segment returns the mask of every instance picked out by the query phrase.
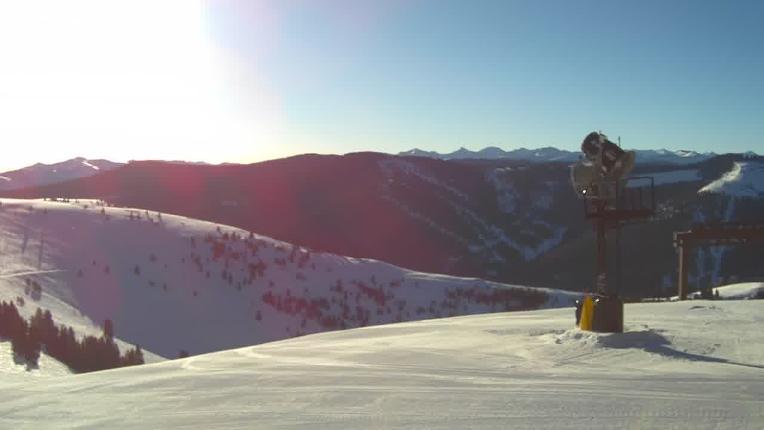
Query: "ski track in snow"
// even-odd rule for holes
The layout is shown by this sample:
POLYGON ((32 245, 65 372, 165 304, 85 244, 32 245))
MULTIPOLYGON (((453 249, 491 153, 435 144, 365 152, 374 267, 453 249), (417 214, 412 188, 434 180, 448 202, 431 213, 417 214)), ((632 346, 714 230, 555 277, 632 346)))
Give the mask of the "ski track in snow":
POLYGON ((760 331, 764 301, 692 301, 675 303, 635 304, 626 306, 626 334, 599 334, 574 330, 572 309, 481 315, 396 324, 320 334, 156 364, 80 375, 48 378, 42 383, 0 381, 0 428, 303 428, 310 429, 371 428, 486 429, 653 428, 721 429, 760 428, 764 425, 764 332, 760 331))
POLYGON ((83 165, 93 169, 94 170, 99 170, 101 169, 97 166, 92 164, 87 160, 83 160, 82 163, 83 165))
POLYGON ((62 269, 53 269, 51 270, 25 271, 14 273, 0 273, 0 279, 7 279, 17 277, 36 275, 48 274, 66 272, 62 269))

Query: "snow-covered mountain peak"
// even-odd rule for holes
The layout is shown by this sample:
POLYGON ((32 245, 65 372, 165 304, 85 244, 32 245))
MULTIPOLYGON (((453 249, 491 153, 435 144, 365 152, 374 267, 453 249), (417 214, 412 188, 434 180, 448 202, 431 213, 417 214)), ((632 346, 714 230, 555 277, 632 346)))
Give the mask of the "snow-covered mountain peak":
POLYGON ((437 152, 431 151, 427 151, 417 148, 407 151, 399 153, 399 155, 404 156, 414 156, 434 158, 439 158, 437 152))
POLYGON ((483 158, 494 158, 501 157, 506 152, 499 147, 493 146, 488 147, 484 148, 477 153, 483 158))
POLYGON ((703 154, 696 151, 688 150, 676 150, 678 151, 674 151, 674 154, 681 157, 695 157, 703 154))
POLYGON ((88 159, 84 157, 77 157, 61 162, 49 164, 39 163, 20 169, 0 174, 3 179, 0 183, 0 191, 5 191, 31 187, 35 187, 91 176, 99 173, 117 168, 123 165, 122 163, 117 163, 106 160, 94 159, 88 159))
MULTIPOLYGON (((535 162, 575 162, 582 156, 579 152, 565 150, 550 146, 535 148, 527 148, 523 147, 510 150, 504 150, 495 146, 490 146, 478 151, 473 151, 462 147, 452 153, 441 153, 416 149, 400 153, 400 155, 418 156, 450 160, 451 159, 490 159, 495 160, 502 159, 535 162)), ((665 164, 690 164, 700 162, 716 156, 713 152, 702 153, 690 150, 678 150, 658 149, 656 150, 636 150, 638 161, 665 164)))

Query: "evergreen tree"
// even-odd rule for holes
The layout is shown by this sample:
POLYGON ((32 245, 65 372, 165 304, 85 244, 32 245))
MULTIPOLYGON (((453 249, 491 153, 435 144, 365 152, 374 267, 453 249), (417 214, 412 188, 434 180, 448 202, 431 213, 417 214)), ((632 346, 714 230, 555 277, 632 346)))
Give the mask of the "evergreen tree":
POLYGON ((144 364, 144 360, 141 348, 137 345, 127 351, 120 361, 122 366, 128 366, 139 365, 144 364))
POLYGON ((22 333, 13 338, 12 339, 12 351, 19 357, 27 361, 29 365, 37 365, 39 359, 41 346, 38 340, 32 337, 29 332, 29 328, 26 322, 22 320, 22 333))
POLYGON ((113 339, 114 335, 114 330, 113 323, 110 319, 106 319, 104 322, 103 329, 103 336, 108 339, 113 339))

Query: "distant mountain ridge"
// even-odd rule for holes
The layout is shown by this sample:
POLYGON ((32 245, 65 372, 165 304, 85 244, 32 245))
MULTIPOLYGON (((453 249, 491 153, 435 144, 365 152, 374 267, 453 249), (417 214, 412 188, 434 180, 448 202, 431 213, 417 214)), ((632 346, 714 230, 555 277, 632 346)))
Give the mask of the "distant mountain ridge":
MULTIPOLYGON (((56 197, 103 199, 114 205, 160 211, 234 226, 308 248, 354 257, 371 258, 419 271, 481 278, 516 284, 579 290, 591 283, 592 227, 581 212, 581 202, 571 188, 567 163, 508 160, 444 160, 428 157, 406 157, 377 153, 358 153, 345 155, 305 155, 245 165, 193 165, 141 160, 97 175, 34 188, 0 192, 3 197, 29 198, 56 197)), ((642 265, 624 264, 622 294, 637 296, 664 293, 675 275, 676 254, 670 239, 673 231, 684 231, 696 222, 727 222, 760 223, 764 212, 764 198, 742 196, 763 190, 759 166, 764 165, 764 157, 745 155, 721 155, 695 164, 637 163, 635 175, 653 177, 656 188, 656 214, 653 220, 623 229, 624 261, 646 261, 647 271, 642 265), (718 183, 713 192, 697 192, 712 183, 718 183)), ((709 285, 733 275, 742 280, 760 279, 762 267, 756 250, 742 246, 722 252, 698 252, 691 276, 693 285, 709 285)))
MULTIPOLYGON (((455 151, 445 154, 416 148, 399 153, 400 156, 416 156, 448 160, 467 159, 512 160, 534 162, 575 162, 582 156, 579 152, 563 150, 553 147, 544 147, 535 149, 521 148, 507 151, 494 146, 490 146, 477 151, 473 151, 462 147, 455 151)), ((674 150, 661 149, 657 150, 636 150, 639 161, 660 164, 691 164, 707 160, 716 156, 718 154, 711 152, 702 153, 690 150, 674 150)), ((756 156, 755 152, 749 151, 745 155, 756 156)))
POLYGON ((57 163, 49 164, 37 163, 33 165, 16 170, 0 173, 0 189, 5 191, 31 187, 42 186, 90 176, 117 168, 124 164, 102 159, 87 159, 83 157, 77 157, 72 159, 57 163))
MULTIPOLYGON (((89 159, 82 157, 76 157, 62 162, 49 164, 39 163, 19 169, 0 173, 0 191, 11 191, 49 185, 76 179, 84 178, 125 166, 126 164, 103 159, 89 159)), ((474 152, 463 147, 450 153, 441 153, 416 148, 396 154, 403 157, 410 156, 446 160, 509 160, 535 163, 558 162, 572 163, 580 159, 580 152, 563 150, 553 147, 545 147, 533 149, 521 148, 507 151, 495 146, 490 146, 474 152)), ((677 165, 700 163, 718 155, 712 152, 701 153, 696 151, 659 149, 661 150, 637 150, 638 163, 677 165)), ((212 166, 213 164, 201 161, 165 160, 153 160, 175 165, 204 166, 212 166)), ((741 154, 745 158, 755 158, 759 156, 751 150, 741 154)), ((222 163, 223 166, 236 166, 240 163, 222 163)), ((127 164, 139 163, 146 160, 131 160, 127 164)))
MULTIPOLYGON (((516 284, 580 290, 591 284, 592 228, 582 212, 581 202, 571 188, 567 162, 532 162, 508 159, 486 160, 443 160, 431 157, 393 155, 377 153, 359 153, 343 155, 304 155, 244 165, 197 165, 138 160, 121 168, 61 183, 10 191, 0 190, 0 196, 22 198, 58 197, 103 199, 114 205, 160 211, 234 226, 290 243, 336 254, 384 261, 418 271, 480 278, 516 284)), ((656 213, 653 219, 623 228, 623 262, 641 261, 645 264, 623 264, 621 293, 636 297, 668 293, 676 275, 676 252, 671 243, 672 232, 685 230, 695 223, 720 222, 760 223, 764 212, 763 157, 746 154, 725 154, 692 164, 652 163, 639 159, 633 174, 654 178, 656 213)), ((735 275, 734 282, 759 280, 764 274, 759 251, 749 246, 738 246, 722 251, 697 249, 690 279, 694 286, 713 285, 735 275)))

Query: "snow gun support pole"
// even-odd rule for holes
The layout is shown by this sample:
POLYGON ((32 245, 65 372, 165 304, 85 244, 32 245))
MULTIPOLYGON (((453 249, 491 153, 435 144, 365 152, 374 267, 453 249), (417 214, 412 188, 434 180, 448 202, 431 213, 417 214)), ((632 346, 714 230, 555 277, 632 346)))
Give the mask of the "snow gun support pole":
MULTIPOLYGON (((581 147, 586 159, 571 167, 571 177, 573 185, 579 197, 583 198, 585 217, 592 220, 596 236, 595 269, 595 293, 588 294, 576 305, 576 323, 581 329, 602 332, 623 332, 623 302, 616 289, 610 285, 608 274, 608 258, 607 231, 610 227, 616 231, 616 247, 620 246, 620 228, 625 221, 647 218, 653 215, 655 206, 653 178, 647 177, 634 177, 625 179, 633 168, 635 160, 635 153, 631 151, 624 151, 600 132, 593 132, 586 137, 581 147)), ((616 249, 616 279, 620 279, 620 249, 616 249)))
MULTIPOLYGON (((594 220, 594 225, 596 237, 596 253, 595 268, 596 277, 595 279, 596 291, 605 295, 610 295, 611 293, 608 281, 607 248, 607 221, 604 217, 600 217, 594 220)), ((605 208, 598 208, 598 211, 603 211, 605 208)), ((603 202, 597 202, 597 204, 601 204, 603 202)))

